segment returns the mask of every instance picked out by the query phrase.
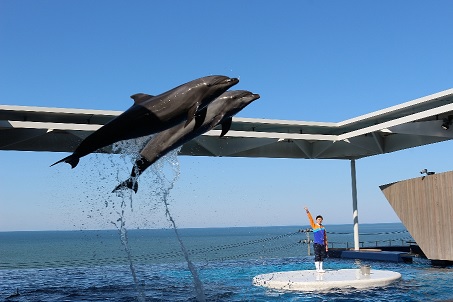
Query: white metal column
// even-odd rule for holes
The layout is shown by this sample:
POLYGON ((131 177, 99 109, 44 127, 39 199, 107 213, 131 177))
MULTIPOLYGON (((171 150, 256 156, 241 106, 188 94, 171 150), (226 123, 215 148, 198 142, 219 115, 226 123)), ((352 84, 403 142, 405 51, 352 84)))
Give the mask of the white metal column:
POLYGON ((353 220, 354 226, 353 224, 354 236, 354 247, 355 251, 360 249, 359 242, 359 229, 358 216, 357 195, 356 174, 355 159, 351 159, 351 170, 352 190, 353 212, 353 220))

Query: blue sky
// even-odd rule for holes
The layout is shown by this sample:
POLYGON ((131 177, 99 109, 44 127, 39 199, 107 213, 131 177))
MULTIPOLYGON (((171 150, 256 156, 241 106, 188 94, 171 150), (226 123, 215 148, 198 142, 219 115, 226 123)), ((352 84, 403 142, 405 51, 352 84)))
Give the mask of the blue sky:
MULTIPOLYGON (((239 117, 329 122, 337 122, 408 101, 453 87, 453 26, 451 1, 104 1, 0 1, 0 104, 111 110, 126 110, 132 103, 129 96, 138 92, 157 94, 200 76, 219 74, 240 78, 240 83, 233 88, 258 92, 262 98, 239 113, 239 117)), ((352 222, 350 167, 349 161, 240 158, 183 157, 178 158, 180 174, 170 194, 170 208, 178 227, 209 227, 271 225, 307 225, 303 206, 324 216, 326 225, 352 222)), ((111 229, 122 200, 109 192, 129 173, 130 166, 127 157, 91 155, 84 158, 74 171, 67 165, 48 166, 66 155, 62 153, 0 151, 0 230, 111 229)), ((382 184, 419 176, 422 168, 439 172, 453 170, 450 155, 451 141, 356 161, 360 223, 400 222, 378 187, 382 184)), ((156 178, 152 171, 144 175, 139 192, 125 208, 128 227, 169 227, 161 203, 156 196, 156 178)))

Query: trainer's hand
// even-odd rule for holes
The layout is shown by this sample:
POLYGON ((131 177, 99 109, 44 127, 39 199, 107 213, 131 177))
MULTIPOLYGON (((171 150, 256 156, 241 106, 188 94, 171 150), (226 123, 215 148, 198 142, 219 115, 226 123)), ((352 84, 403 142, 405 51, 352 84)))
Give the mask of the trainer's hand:
POLYGON ((308 214, 309 211, 307 207, 304 207, 305 210, 308 214))

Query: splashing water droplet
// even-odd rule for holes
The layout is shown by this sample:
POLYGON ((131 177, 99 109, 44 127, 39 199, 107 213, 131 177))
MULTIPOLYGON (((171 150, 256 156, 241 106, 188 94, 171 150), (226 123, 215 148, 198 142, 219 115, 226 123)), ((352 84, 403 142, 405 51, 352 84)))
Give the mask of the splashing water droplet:
MULTIPOLYGON (((154 197, 158 197, 165 207, 165 214, 171 224, 179 243, 190 272, 193 278, 197 300, 202 302, 206 301, 203 285, 199 277, 198 272, 195 266, 191 261, 186 248, 180 236, 174 219, 171 214, 169 207, 169 197, 170 193, 178 179, 180 174, 180 167, 177 155, 180 149, 178 148, 157 161, 150 168, 154 176, 154 188, 152 192, 154 197)), ((114 152, 120 152, 123 159, 127 156, 131 157, 131 162, 135 162, 139 157, 139 152, 152 137, 152 136, 136 139, 116 143, 113 147, 114 152)), ((129 258, 131 272, 132 272, 135 284, 141 295, 144 298, 143 292, 137 281, 135 271, 132 260, 130 248, 128 246, 124 217, 124 206, 126 198, 130 198, 130 207, 132 211, 132 194, 129 190, 129 195, 120 194, 122 201, 121 225, 120 227, 121 239, 129 258)))

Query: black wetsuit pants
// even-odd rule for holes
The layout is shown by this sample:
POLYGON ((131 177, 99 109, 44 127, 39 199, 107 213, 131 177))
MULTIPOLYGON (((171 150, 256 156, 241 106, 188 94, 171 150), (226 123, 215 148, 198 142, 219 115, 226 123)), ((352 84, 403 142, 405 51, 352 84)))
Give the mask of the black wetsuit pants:
POLYGON ((322 261, 326 258, 326 247, 327 246, 315 243, 314 244, 315 262, 322 261))

